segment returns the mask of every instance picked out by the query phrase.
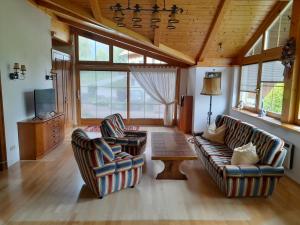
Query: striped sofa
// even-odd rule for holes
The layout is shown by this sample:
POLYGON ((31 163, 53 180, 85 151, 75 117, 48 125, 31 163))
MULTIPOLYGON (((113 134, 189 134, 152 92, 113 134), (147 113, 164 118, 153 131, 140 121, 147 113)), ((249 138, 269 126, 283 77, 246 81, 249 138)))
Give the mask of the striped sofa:
POLYGON ((122 146, 122 151, 126 152, 132 155, 139 155, 143 153, 144 153, 146 145, 147 137, 147 131, 127 130, 126 128, 121 115, 117 113, 109 116, 105 118, 104 119, 101 123, 100 128, 102 136, 108 143, 113 144, 118 144, 122 146))
POLYGON ((224 124, 226 125, 227 129, 225 135, 225 145, 211 142, 201 137, 202 133, 194 134, 195 144, 195 148, 199 154, 204 165, 220 189, 224 192, 227 197, 245 197, 266 196, 270 196, 273 192, 277 182, 284 174, 283 162, 286 155, 286 151, 283 147, 284 143, 281 139, 254 126, 226 115, 219 115, 216 119, 216 126, 219 127, 224 124), (260 160, 257 165, 231 165, 231 159, 234 148, 242 146, 250 142, 252 142, 256 147, 260 160))
POLYGON ((101 198, 110 193, 118 191, 122 189, 135 186, 140 182, 142 173, 142 167, 144 163, 143 155, 137 156, 132 156, 125 152, 121 152, 121 145, 108 145, 102 138, 93 139, 89 139, 85 132, 81 129, 76 129, 72 134, 72 145, 75 158, 79 167, 80 172, 83 179, 86 184, 93 193, 95 193, 98 198, 101 198))

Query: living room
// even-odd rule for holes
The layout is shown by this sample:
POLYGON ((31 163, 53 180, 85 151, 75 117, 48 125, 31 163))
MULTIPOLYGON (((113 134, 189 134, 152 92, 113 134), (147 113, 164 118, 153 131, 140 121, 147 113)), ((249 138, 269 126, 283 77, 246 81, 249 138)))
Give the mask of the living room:
POLYGON ((300 200, 299 108, 300 88, 298 77, 300 66, 300 53, 298 44, 300 40, 300 1, 263 0, 259 1, 235 0, 184 1, 180 0, 107 1, 93 0, 2 0, 0 10, 0 184, 0 224, 113 224, 299 224, 300 200))

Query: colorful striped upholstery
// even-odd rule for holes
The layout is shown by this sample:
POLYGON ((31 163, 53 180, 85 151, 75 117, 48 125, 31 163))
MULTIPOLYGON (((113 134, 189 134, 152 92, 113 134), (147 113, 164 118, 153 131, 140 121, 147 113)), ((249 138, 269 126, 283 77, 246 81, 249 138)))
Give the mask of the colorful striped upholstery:
POLYGON ((121 145, 110 145, 111 149, 112 150, 114 154, 121 153, 122 152, 122 148, 121 145))
POLYGON ((260 164, 266 164, 271 165, 273 160, 275 156, 278 151, 282 150, 284 143, 282 140, 275 136, 267 132, 260 129, 256 129, 253 134, 250 141, 255 145, 257 150, 257 154, 259 155, 260 160, 260 164))
POLYGON ((95 148, 100 151, 103 157, 104 162, 112 162, 114 160, 115 156, 115 155, 111 148, 104 140, 105 139, 98 138, 96 139, 93 140, 93 141, 95 145, 95 148))
MULTIPOLYGON (((218 146, 223 145, 215 142, 211 142, 208 140, 207 140, 201 136, 197 136, 196 136, 195 135, 194 140, 197 144, 206 145, 216 145, 218 146)), ((202 135, 204 133, 200 134, 202 135)))
POLYGON ((227 197, 246 197, 269 196, 272 194, 278 181, 284 174, 284 169, 282 165, 286 155, 286 151, 283 147, 283 141, 277 137, 259 129, 249 124, 241 122, 229 116, 219 116, 218 125, 226 124, 228 129, 226 132, 225 143, 228 145, 223 145, 211 143, 200 136, 195 136, 195 147, 204 165, 220 189, 225 193, 227 197), (244 165, 231 165, 232 149, 241 146, 250 142, 251 141, 256 146, 258 155, 260 156, 260 165, 252 165, 248 166, 244 165))
POLYGON ((142 156, 133 156, 121 151, 121 146, 115 145, 110 147, 101 139, 89 139, 83 130, 77 128, 72 135, 72 144, 74 155, 82 177, 84 181, 93 193, 94 192, 99 199, 108 194, 125 188, 134 186, 140 182, 144 160, 142 156), (108 153, 108 149, 110 149, 113 157, 108 153))
POLYGON ((102 136, 105 140, 107 142, 110 144, 118 144, 122 146, 122 151, 125 151, 132 155, 137 155, 142 154, 145 150, 146 143, 147 139, 147 132, 145 131, 130 131, 126 130, 125 124, 124 124, 122 116, 119 114, 114 114, 105 118, 101 123, 100 128, 102 136))
POLYGON ((104 196, 109 194, 129 187, 133 187, 140 182, 141 177, 142 173, 142 167, 137 167, 139 168, 134 168, 129 170, 121 171, 122 172, 113 173, 109 175, 97 178, 98 189, 99 191, 99 196, 104 196))
POLYGON ((277 152, 272 162, 272 166, 274 167, 278 167, 282 166, 286 156, 287 152, 287 150, 283 148, 282 150, 277 152))
POLYGON ((249 123, 239 122, 241 123, 237 123, 236 128, 230 138, 231 139, 226 141, 228 142, 226 143, 229 148, 233 150, 234 149, 242 146, 249 143, 250 141, 250 139, 253 133, 256 128, 252 125, 248 124, 249 123))

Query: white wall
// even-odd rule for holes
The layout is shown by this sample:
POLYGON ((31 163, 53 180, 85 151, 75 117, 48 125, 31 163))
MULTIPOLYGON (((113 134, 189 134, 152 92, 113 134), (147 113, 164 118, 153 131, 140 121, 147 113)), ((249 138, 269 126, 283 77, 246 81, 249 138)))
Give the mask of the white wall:
POLYGON ((33 90, 37 88, 47 88, 52 87, 52 81, 45 81, 45 73, 50 71, 51 67, 51 47, 50 24, 50 17, 31 5, 26 0, 1 0, 0 13, 0 66, 2 86, 5 127, 8 164, 9 166, 19 160, 19 152, 17 126, 17 122, 34 116, 33 97, 33 90), (26 65, 27 68, 26 79, 13 81, 8 79, 8 74, 13 71, 11 68, 15 62, 26 65))
MULTIPOLYGON (((230 110, 230 115, 239 119, 250 123, 279 137, 295 145, 294 157, 293 168, 292 170, 286 170, 286 174, 291 178, 297 182, 300 183, 300 152, 299 154, 300 148, 300 134, 295 132, 290 131, 286 129, 284 129, 274 124, 274 125, 271 124, 263 121, 257 118, 252 117, 243 113, 232 110, 230 110)), ((233 81, 232 102, 232 106, 236 106, 236 101, 238 94, 238 73, 235 73, 233 81)))
POLYGON ((222 95, 218 96, 213 96, 212 101, 212 122, 218 114, 228 114, 231 107, 232 86, 232 82, 233 76, 235 69, 232 67, 190 67, 188 73, 188 95, 192 95, 194 103, 193 112, 193 131, 197 132, 202 131, 206 128, 207 124, 207 114, 209 110, 209 103, 210 99, 209 96, 201 95, 200 94, 203 84, 203 79, 206 72, 211 72, 213 71, 218 72, 222 72, 221 89, 222 87, 222 95))

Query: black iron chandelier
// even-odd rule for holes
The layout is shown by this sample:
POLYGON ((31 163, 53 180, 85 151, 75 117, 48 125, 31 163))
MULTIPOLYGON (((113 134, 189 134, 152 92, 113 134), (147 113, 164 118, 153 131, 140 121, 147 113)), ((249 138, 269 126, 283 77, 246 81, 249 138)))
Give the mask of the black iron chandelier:
POLYGON ((132 22, 132 26, 135 28, 140 28, 142 27, 141 23, 142 19, 141 16, 141 12, 151 12, 151 28, 155 29, 159 28, 159 22, 161 22, 160 14, 163 13, 169 13, 169 16, 167 28, 170 29, 176 29, 175 24, 180 22, 177 18, 177 14, 182 13, 183 9, 178 7, 174 5, 169 9, 168 10, 165 6, 165 0, 164 1, 164 5, 162 9, 155 3, 153 7, 151 8, 143 8, 138 4, 137 4, 132 8, 130 5, 130 0, 128 0, 128 4, 126 8, 125 8, 119 3, 117 3, 113 6, 111 6, 111 10, 113 11, 113 19, 116 23, 118 27, 125 27, 124 21, 125 15, 124 11, 132 11, 133 13, 132 22))

